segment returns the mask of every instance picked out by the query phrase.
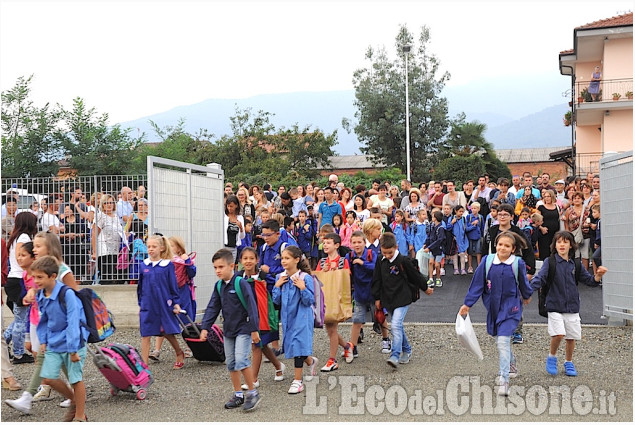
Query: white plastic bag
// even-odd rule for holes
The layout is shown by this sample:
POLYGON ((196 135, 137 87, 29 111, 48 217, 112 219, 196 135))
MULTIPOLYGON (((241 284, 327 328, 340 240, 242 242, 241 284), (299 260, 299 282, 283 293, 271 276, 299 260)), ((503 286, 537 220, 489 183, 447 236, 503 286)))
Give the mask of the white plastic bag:
POLYGON ((416 258, 419 266, 419 270, 420 272, 426 279, 427 281, 429 269, 429 260, 432 256, 429 252, 425 252, 423 248, 421 248, 416 254, 416 258))
POLYGON ((460 343, 462 345, 469 351, 476 355, 479 360, 483 360, 483 355, 468 313, 464 319, 460 314, 457 314, 455 329, 460 343))

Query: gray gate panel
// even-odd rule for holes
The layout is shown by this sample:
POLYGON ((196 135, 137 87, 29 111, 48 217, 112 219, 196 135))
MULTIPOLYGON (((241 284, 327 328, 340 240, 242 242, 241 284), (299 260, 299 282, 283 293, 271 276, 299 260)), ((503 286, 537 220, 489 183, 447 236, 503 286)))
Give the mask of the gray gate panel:
POLYGON ((631 152, 605 157, 600 162, 602 264, 610 270, 603 278, 603 311, 605 316, 621 319, 632 320, 633 310, 633 167, 631 152))

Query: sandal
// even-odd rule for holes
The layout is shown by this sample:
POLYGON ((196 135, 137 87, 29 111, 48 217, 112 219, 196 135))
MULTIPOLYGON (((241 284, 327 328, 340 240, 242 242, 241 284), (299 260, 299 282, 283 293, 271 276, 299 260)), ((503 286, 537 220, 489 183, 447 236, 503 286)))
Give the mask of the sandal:
POLYGON ((75 418, 76 410, 76 406, 75 404, 71 404, 68 411, 67 411, 63 417, 62 422, 72 422, 75 418))
POLYGON ((276 370, 275 373, 274 381, 278 381, 277 382, 285 380, 284 379, 284 371, 285 373, 286 368, 285 364, 281 362, 280 365, 280 369, 276 370), (280 373, 280 375, 277 374, 280 373))
POLYGON ((174 364, 173 369, 175 370, 182 369, 184 366, 184 361, 185 355, 183 351, 181 350, 176 354, 177 360, 175 363, 174 364), (181 357, 181 361, 178 360, 179 358, 180 357, 181 357))
POLYGON ((72 422, 87 422, 87 416, 85 415, 83 419, 77 418, 73 418, 72 422))
POLYGON ((9 377, 7 378, 3 378, 2 383, 2 387, 11 391, 17 391, 22 389, 22 387, 20 383, 14 378, 16 377, 9 377))
POLYGON ((184 351, 184 357, 187 358, 191 358, 193 357, 193 353, 192 353, 191 349, 187 348, 184 351))
POLYGON ((153 350, 149 355, 149 359, 153 360, 154 362, 158 362, 160 361, 159 356, 160 358, 160 351, 158 350, 153 350))

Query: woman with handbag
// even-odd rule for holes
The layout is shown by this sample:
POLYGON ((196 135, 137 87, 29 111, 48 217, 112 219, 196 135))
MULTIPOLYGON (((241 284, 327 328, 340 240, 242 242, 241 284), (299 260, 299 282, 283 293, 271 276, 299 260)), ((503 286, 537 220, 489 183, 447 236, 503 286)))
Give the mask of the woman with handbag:
MULTIPOLYGON (((91 241, 92 247, 92 258, 97 260, 97 270, 100 275, 99 283, 103 285, 110 284, 122 284, 124 279, 129 273, 118 271, 118 257, 122 246, 122 235, 126 238, 126 243, 125 247, 127 250, 127 234, 124 233, 124 228, 119 218, 116 213, 115 200, 113 196, 109 194, 105 194, 101 196, 100 205, 100 209, 96 214, 93 226, 93 237, 91 241)), ((132 214, 129 214, 128 220, 132 220, 132 214)))
POLYGON ((539 260, 544 261, 550 254, 550 247, 555 233, 560 230, 560 210, 558 206, 555 202, 555 193, 551 190, 547 189, 543 191, 542 200, 542 204, 538 206, 538 212, 542 215, 543 219, 542 225, 538 227, 538 242, 539 260))
POLYGON ((576 258, 581 256, 583 266, 588 270, 589 260, 589 239, 585 239, 583 233, 583 225, 585 225, 588 217, 588 210, 585 210, 583 206, 584 197, 581 192, 576 192, 572 197, 572 202, 570 207, 565 212, 565 218, 564 222, 566 230, 572 233, 575 241, 578 246, 575 253, 576 258))

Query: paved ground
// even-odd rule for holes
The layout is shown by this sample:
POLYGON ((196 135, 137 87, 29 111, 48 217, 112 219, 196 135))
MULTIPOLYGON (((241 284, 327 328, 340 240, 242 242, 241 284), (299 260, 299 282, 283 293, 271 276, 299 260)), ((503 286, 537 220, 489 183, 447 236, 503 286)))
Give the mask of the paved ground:
MULTIPOLYGON (((486 359, 480 362, 458 345, 453 325, 422 325, 408 324, 405 330, 413 343, 414 355, 411 363, 393 371, 385 362, 387 356, 379 352, 380 338, 367 328, 366 341, 359 345, 360 356, 351 364, 340 363, 340 371, 319 375, 320 380, 299 395, 287 395, 290 380, 274 382, 272 365, 264 364, 261 373, 262 403, 255 412, 227 411, 222 406, 232 393, 227 372, 223 364, 204 364, 188 358, 185 369, 172 371, 172 355, 165 344, 161 363, 150 365, 157 381, 150 387, 147 401, 137 401, 132 394, 109 395, 108 384, 89 359, 85 368, 85 379, 89 392, 87 413, 91 421, 126 422, 294 421, 522 421, 633 421, 633 356, 631 327, 586 326, 583 330, 583 339, 576 348, 575 359, 580 374, 576 379, 562 375, 549 377, 543 369, 549 341, 545 325, 526 325, 525 344, 514 346, 520 370, 519 376, 512 380, 513 395, 509 399, 497 398, 492 390, 499 363, 494 340, 486 335, 484 325, 475 326, 486 359), (565 393, 564 403, 558 395, 558 391, 565 393)), ((59 420, 65 412, 57 405, 62 399, 58 395, 55 400, 36 403, 29 417, 3 406, 1 414, 2 422, 42 422, 59 420)), ((315 330, 314 349, 322 364, 326 359, 328 345, 325 330, 315 330)), ((108 342, 126 342, 139 346, 138 329, 121 329, 108 342)), ((18 365, 16 371, 19 380, 25 384, 32 373, 33 365, 18 365)), ((2 400, 20 395, 2 389, 2 400)), ((349 335, 350 327, 342 324, 342 334, 349 335)), ((287 367, 292 368, 292 360, 285 360, 287 367)))
MULTIPOLYGON (((429 323, 433 322, 454 323, 458 310, 462 304, 470 284, 472 275, 451 275, 443 277, 443 288, 436 288, 432 296, 421 295, 421 299, 410 308, 407 317, 407 321, 429 323)), ((591 287, 584 285, 579 285, 581 304, 581 318, 583 324, 607 324, 607 319, 602 318, 602 287, 591 287)), ((524 323, 547 323, 547 320, 538 314, 537 299, 537 294, 532 297, 532 302, 524 310, 524 323)), ((471 318, 475 322, 485 322, 486 316, 486 311, 480 300, 470 311, 471 318)))

